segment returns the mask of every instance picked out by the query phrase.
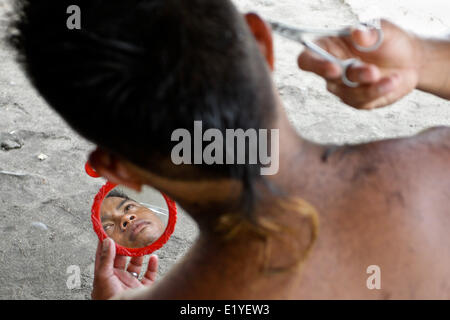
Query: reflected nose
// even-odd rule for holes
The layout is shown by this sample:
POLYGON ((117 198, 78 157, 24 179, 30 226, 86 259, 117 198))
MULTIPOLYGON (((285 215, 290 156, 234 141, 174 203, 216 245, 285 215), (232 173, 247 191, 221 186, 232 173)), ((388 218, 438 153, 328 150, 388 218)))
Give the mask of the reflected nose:
POLYGON ((133 220, 134 221, 136 219, 136 215, 132 214, 127 214, 122 217, 120 227, 121 225, 121 230, 124 231, 129 227, 133 220))

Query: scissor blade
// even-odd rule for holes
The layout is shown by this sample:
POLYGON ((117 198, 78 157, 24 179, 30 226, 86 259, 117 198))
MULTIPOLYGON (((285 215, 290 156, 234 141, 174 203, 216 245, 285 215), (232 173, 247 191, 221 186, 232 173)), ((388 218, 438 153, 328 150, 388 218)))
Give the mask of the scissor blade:
POLYGON ((271 27, 273 31, 282 36, 291 40, 304 44, 305 40, 306 40, 305 35, 324 36, 333 36, 337 37, 342 36, 347 36, 351 35, 351 28, 347 27, 340 29, 336 29, 332 30, 328 29, 300 28, 290 26, 277 22, 271 21, 267 21, 271 27))
POLYGON ((302 43, 304 42, 303 35, 303 31, 283 24, 277 22, 273 22, 269 21, 268 22, 274 32, 286 38, 297 42, 302 43))

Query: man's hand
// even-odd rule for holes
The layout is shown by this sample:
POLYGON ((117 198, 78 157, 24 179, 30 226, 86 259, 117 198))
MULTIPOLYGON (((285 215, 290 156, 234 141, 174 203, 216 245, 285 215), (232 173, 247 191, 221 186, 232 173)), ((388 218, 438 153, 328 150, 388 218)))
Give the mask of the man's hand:
POLYGON ((103 243, 99 242, 96 253, 95 270, 93 289, 91 296, 95 300, 106 300, 129 289, 152 285, 156 278, 157 273, 158 261, 157 257, 153 255, 149 260, 147 269, 141 281, 131 275, 132 271, 140 275, 144 257, 135 257, 131 259, 127 269, 125 271, 126 263, 126 256, 116 256, 116 249, 113 240, 106 238, 103 243))
POLYGON ((327 89, 340 98, 345 103, 358 109, 372 109, 382 107, 394 103, 416 88, 418 84, 423 60, 423 54, 420 39, 414 35, 406 32, 390 22, 382 21, 382 28, 385 36, 384 41, 380 48, 376 51, 365 53, 358 51, 352 43, 365 47, 369 47, 377 42, 377 32, 373 30, 353 30, 352 38, 334 37, 321 38, 316 42, 323 48, 340 59, 357 58, 363 62, 361 66, 350 68, 347 74, 349 79, 360 84, 358 88, 350 88, 341 81, 341 71, 340 67, 317 56, 309 50, 304 51, 299 57, 298 62, 301 69, 313 72, 321 76, 327 80, 327 89))

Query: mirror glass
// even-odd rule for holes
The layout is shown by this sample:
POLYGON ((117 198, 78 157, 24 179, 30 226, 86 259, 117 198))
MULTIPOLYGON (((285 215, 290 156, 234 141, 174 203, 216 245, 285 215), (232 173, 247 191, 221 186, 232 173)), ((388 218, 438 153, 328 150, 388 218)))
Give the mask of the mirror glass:
POLYGON ((161 193, 156 190, 149 187, 144 187, 140 193, 122 186, 117 186, 106 195, 100 207, 100 216, 102 227, 106 234, 118 244, 124 247, 134 249, 147 247, 159 239, 164 232, 168 224, 169 214, 166 202, 161 193))

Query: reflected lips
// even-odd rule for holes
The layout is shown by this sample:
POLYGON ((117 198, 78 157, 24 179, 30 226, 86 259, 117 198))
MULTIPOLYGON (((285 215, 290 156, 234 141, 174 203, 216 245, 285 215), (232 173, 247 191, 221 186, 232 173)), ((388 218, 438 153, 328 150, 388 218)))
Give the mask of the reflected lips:
POLYGON ((134 222, 131 226, 131 238, 133 238, 137 236, 143 229, 151 224, 150 222, 142 220, 141 220, 134 222))

